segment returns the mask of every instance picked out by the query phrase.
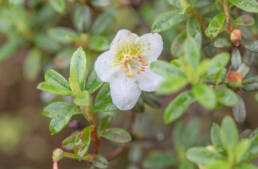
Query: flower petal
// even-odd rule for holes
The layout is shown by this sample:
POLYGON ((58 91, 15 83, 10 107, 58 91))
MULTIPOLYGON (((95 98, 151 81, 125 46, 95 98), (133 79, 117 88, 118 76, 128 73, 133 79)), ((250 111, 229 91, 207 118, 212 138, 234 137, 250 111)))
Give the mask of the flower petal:
POLYGON ((138 37, 139 36, 133 33, 128 30, 124 29, 120 29, 122 30, 119 30, 112 42, 111 45, 111 50, 116 50, 119 46, 123 46, 127 44, 130 41, 135 41, 138 37))
POLYGON ((163 41, 161 36, 157 33, 147 33, 149 34, 144 34, 144 35, 138 38, 136 43, 140 43, 144 45, 143 46, 144 50, 142 54, 143 56, 147 56, 147 58, 150 62, 153 61, 157 60, 157 59, 160 55, 163 49, 163 41))
POLYGON ((157 88, 161 83, 164 79, 160 76, 154 73, 149 69, 148 69, 144 72, 140 72, 142 73, 136 76, 138 85, 141 90, 151 92, 156 90, 157 88))
POLYGON ((128 110, 132 109, 138 100, 139 97, 141 93, 141 91, 138 87, 134 78, 129 78, 123 73, 118 74, 118 72, 112 79, 112 80, 110 83, 110 87, 112 100, 115 105, 121 110, 128 110))
POLYGON ((105 82, 109 82, 112 77, 114 74, 115 73, 121 69, 117 66, 116 67, 112 61, 113 53, 110 51, 106 51, 99 56, 95 62, 95 70, 98 76, 101 80, 105 82))

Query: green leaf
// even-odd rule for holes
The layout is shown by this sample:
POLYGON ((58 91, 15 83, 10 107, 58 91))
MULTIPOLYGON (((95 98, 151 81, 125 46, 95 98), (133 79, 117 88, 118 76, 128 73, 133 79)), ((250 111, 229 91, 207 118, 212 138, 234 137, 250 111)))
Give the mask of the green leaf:
POLYGON ((194 85, 194 86, 192 90, 195 97, 199 103, 208 109, 213 109, 216 105, 216 97, 214 92, 211 88, 204 84, 198 84, 194 85))
POLYGON ((234 20, 233 24, 235 25, 242 26, 249 26, 254 25, 255 21, 254 22, 254 18, 249 15, 243 15, 239 17, 235 20, 234 20))
POLYGON ((214 0, 192 0, 192 5, 197 8, 200 8, 208 5, 214 2, 214 0))
POLYGON ((188 82, 187 78, 183 77, 171 77, 169 78, 168 78, 161 83, 157 90, 157 94, 170 94, 175 92, 183 88, 188 82))
POLYGON ((258 167, 254 166, 253 164, 247 163, 242 163, 238 165, 237 164, 236 169, 258 169, 258 167))
POLYGON ((20 38, 10 38, 8 41, 1 45, 0 50, 0 62, 6 59, 12 55, 20 46, 24 44, 24 39, 20 38))
POLYGON ((32 49, 27 56, 24 62, 23 69, 23 73, 26 79, 31 80, 35 80, 39 74, 41 70, 41 60, 42 54, 40 50, 36 49, 32 49))
POLYGON ((190 148, 186 153, 186 155, 187 159, 197 164, 208 164, 214 162, 218 160, 223 160, 223 156, 222 156, 219 154, 213 151, 200 147, 193 147, 195 148, 190 148))
POLYGON ((79 94, 81 95, 79 95, 74 98, 74 103, 77 105, 81 106, 85 106, 90 107, 92 102, 92 98, 89 92, 87 91, 83 91, 79 94))
POLYGON ((88 150, 90 146, 91 138, 92 126, 87 126, 89 127, 84 128, 76 137, 74 141, 74 151, 77 157, 78 155, 79 159, 85 156, 88 151, 88 150))
POLYGON ((248 77, 245 79, 244 79, 243 83, 244 85, 249 84, 251 84, 255 82, 258 82, 258 75, 254 76, 248 77))
POLYGON ((105 116, 104 117, 100 119, 100 122, 98 126, 98 133, 100 133, 104 131, 106 129, 110 127, 112 119, 113 118, 108 115, 107 115, 105 116))
POLYGON ((207 73, 208 76, 212 76, 216 74, 224 68, 227 64, 230 58, 230 55, 227 53, 221 53, 217 55, 216 55, 211 61, 209 69, 207 73))
POLYGON ((244 121, 246 117, 246 107, 244 101, 241 96, 238 96, 238 102, 233 108, 233 115, 235 119, 238 123, 240 123, 244 122, 244 121))
POLYGON ((238 133, 237 128, 234 122, 231 117, 227 116, 223 119, 221 127, 221 137, 222 143, 225 149, 227 149, 229 151, 235 147, 237 145, 238 141, 238 133))
POLYGON ((220 136, 220 131, 221 133, 220 129, 221 130, 218 124, 214 123, 212 124, 211 133, 211 141, 213 145, 217 148, 221 148, 222 146, 222 144, 220 136))
POLYGON ((70 73, 69 82, 72 92, 73 96, 76 96, 74 97, 81 95, 81 88, 79 82, 78 83, 78 78, 75 72, 74 68, 70 68, 70 73))
POLYGON ((104 36, 94 35, 95 36, 91 36, 89 42, 89 48, 92 50, 99 51, 103 51, 108 49, 109 47, 109 42, 104 36))
POLYGON ((214 46, 217 48, 227 48, 231 47, 232 44, 231 43, 227 38, 216 38, 214 42, 214 46))
POLYGON ((248 150, 250 146, 250 140, 246 139, 244 139, 240 141, 237 146, 235 150, 235 155, 236 161, 237 163, 241 162, 244 156, 248 150))
POLYGON ((235 48, 232 53, 231 60, 232 65, 234 69, 238 69, 242 62, 241 54, 240 53, 238 49, 236 48, 235 48))
POLYGON ((43 115, 47 117, 51 118, 50 126, 49 126, 51 134, 55 134, 61 131, 69 122, 73 115, 80 113, 81 111, 77 106, 73 104, 69 104, 64 102, 54 102, 56 103, 52 103, 46 107, 44 109, 43 115))
POLYGON ((131 137, 129 133, 125 130, 120 128, 108 128, 110 129, 106 129, 100 133, 99 134, 103 137, 113 142, 120 143, 121 143, 121 144, 130 142, 132 138, 131 137))
POLYGON ((258 136, 256 133, 255 137, 254 135, 252 139, 251 137, 251 144, 248 151, 247 152, 246 156, 245 157, 246 159, 250 161, 251 160, 257 159, 258 149, 258 136))
POLYGON ((144 102, 145 103, 153 108, 159 108, 161 107, 161 103, 159 101, 158 97, 155 96, 155 95, 148 93, 143 92, 142 94, 142 98, 144 102))
POLYGON ((108 163, 107 158, 106 160, 103 156, 99 155, 96 155, 94 161, 93 162, 93 166, 100 169, 104 169, 108 168, 108 163))
POLYGON ((192 67, 195 70, 199 64, 200 60, 200 47, 199 49, 197 42, 196 44, 196 40, 191 37, 187 37, 187 38, 184 45, 184 56, 185 58, 192 67))
POLYGON ((235 106, 238 102, 238 97, 236 93, 235 95, 235 92, 228 88, 224 87, 219 87, 215 89, 215 91, 217 98, 218 102, 222 104, 230 107, 235 106))
POLYGON ((63 147, 67 150, 73 150, 74 148, 74 142, 76 138, 80 133, 79 131, 76 131, 74 132, 69 136, 65 138, 62 142, 62 147, 63 147))
POLYGON ((77 29, 81 32, 86 31, 91 25, 91 12, 89 7, 87 6, 80 5, 76 5, 74 10, 73 11, 73 23, 77 29))
POLYGON ((52 93, 61 95, 65 95, 69 96, 72 95, 72 91, 71 90, 67 88, 52 82, 41 82, 37 87, 37 89, 41 89, 40 90, 52 93))
POLYGON ((212 164, 207 165, 207 167, 205 168, 210 169, 230 169, 231 167, 230 163, 226 161, 223 161, 219 160, 217 161, 210 163, 212 164))
POLYGON ((147 169, 161 169, 169 167, 176 165, 176 159, 175 155, 170 152, 158 151, 151 151, 144 160, 143 163, 143 167, 147 169))
POLYGON ((110 95, 110 91, 109 84, 108 85, 107 83, 103 85, 97 95, 95 99, 94 110, 94 111, 99 112, 106 112, 113 111, 117 110, 116 106, 113 103, 110 95))
POLYGON ((209 24, 209 25, 206 31, 206 35, 211 38, 213 39, 214 38, 218 36, 218 35, 223 29, 224 24, 225 20, 225 14, 217 14, 211 21, 209 24))
POLYGON ((44 77, 46 82, 53 83, 61 86, 70 90, 70 88, 69 84, 65 78, 60 74, 54 70, 50 69, 45 72, 45 76, 44 77))
POLYGON ((257 91, 258 89, 258 82, 253 82, 255 83, 252 83, 244 85, 244 88, 245 90, 250 92, 251 91, 257 91))
POLYGON ((87 67, 85 66, 87 65, 85 52, 84 51, 82 48, 78 48, 73 54, 71 59, 70 68, 70 77, 75 76, 77 77, 79 85, 80 85, 81 89, 83 89, 84 83, 85 83, 87 67), (74 70, 74 74, 73 72, 74 70))
POLYGON ((182 32, 176 36, 171 45, 171 46, 170 50, 172 55, 176 57, 180 57, 184 56, 184 44, 186 37, 186 31, 184 31, 182 32))
POLYGON ((251 40, 253 41, 249 41, 244 44, 246 49, 250 50, 250 51, 258 53, 258 40, 251 40))
POLYGON ((65 27, 57 27, 49 29, 47 33, 49 34, 47 35, 56 41, 60 43, 62 43, 66 44, 71 42, 71 40, 67 37, 72 36, 76 36, 77 34, 76 32, 69 28, 65 27))
POLYGON ((165 111, 164 116, 164 120, 166 124, 170 123, 176 120, 183 115, 188 108, 194 101, 194 97, 193 97, 191 92, 189 91, 185 91, 179 95, 173 100, 172 101, 168 106, 165 111))
POLYGON ((181 134, 182 134, 182 136, 181 141, 186 149, 196 144, 199 131, 199 123, 197 119, 192 119, 188 124, 187 126, 181 134))
POLYGON ((192 18, 188 19, 187 24, 187 36, 189 36, 196 40, 196 42, 199 48, 201 48, 202 44, 202 36, 201 27, 197 20, 195 18, 191 17, 192 18))
POLYGON ((229 0, 229 2, 241 9, 247 12, 254 13, 258 13, 258 2, 255 0, 229 0))
POLYGON ((59 43, 58 43, 54 40, 48 36, 47 36, 44 34, 38 34, 36 37, 35 41, 36 45, 42 49, 52 53, 54 53, 60 50, 61 47, 59 43))
POLYGON ((24 0, 8 0, 9 3, 13 5, 20 5, 25 2, 24 1, 24 0))
POLYGON ((95 71, 92 71, 87 80, 86 85, 86 90, 90 91, 88 92, 92 94, 93 93, 100 88, 103 84, 103 83, 98 77, 95 71))
POLYGON ((242 63, 239 67, 237 71, 238 72, 241 74, 244 79, 249 72, 250 70, 250 67, 243 63, 242 63))
POLYGON ((164 61, 159 60, 159 61, 152 62, 150 68, 151 66, 151 70, 156 73, 164 77, 170 78, 171 77, 185 77, 184 73, 181 70, 175 66, 171 64, 164 61))
POLYGON ((109 27, 111 27, 112 24, 115 18, 116 11, 114 9, 110 9, 103 13, 98 16, 95 21, 92 27, 92 30, 93 34, 101 34, 106 31, 109 27))
POLYGON ((95 0, 91 2, 93 6, 98 7, 106 7, 111 4, 110 0, 95 0))
POLYGON ((186 19, 186 16, 179 14, 179 12, 177 11, 170 11, 161 14, 156 18, 152 26, 152 31, 155 32, 160 32, 165 31, 178 24, 186 19))
POLYGON ((64 13, 66 9, 66 5, 65 0, 49 0, 50 4, 55 11, 62 14, 63 13, 64 13))

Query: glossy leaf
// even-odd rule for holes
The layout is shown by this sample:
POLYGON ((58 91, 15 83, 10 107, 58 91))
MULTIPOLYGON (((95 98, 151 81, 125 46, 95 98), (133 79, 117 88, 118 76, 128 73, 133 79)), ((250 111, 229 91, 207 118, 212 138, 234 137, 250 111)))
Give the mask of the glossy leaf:
POLYGON ((126 143, 130 142, 132 138, 131 137, 129 133, 125 130, 120 128, 108 128, 110 129, 106 129, 100 133, 101 136, 113 142, 120 143, 126 143))
POLYGON ((195 86, 194 84, 193 90, 192 90, 195 97, 199 103, 208 109, 213 109, 216 105, 216 96, 214 92, 211 88, 204 84, 196 84, 195 86))
POLYGON ((44 80, 48 82, 57 84, 68 89, 70 89, 69 83, 67 81, 63 76, 54 70, 50 69, 45 72, 45 76, 43 77, 46 79, 44 80))
POLYGON ((229 0, 229 2, 241 9, 247 12, 256 13, 258 13, 258 2, 255 0, 244 0, 246 1, 240 0, 229 0))
POLYGON ((231 107, 236 105, 238 102, 238 98, 237 94, 233 93, 235 92, 230 89, 225 87, 219 87, 215 89, 218 102, 224 105, 229 106, 231 107))
POLYGON ((227 149, 229 151, 237 145, 238 141, 238 133, 236 125, 231 117, 227 116, 223 119, 221 127, 221 137, 222 143, 225 149, 227 149))
POLYGON ((63 102, 54 102, 56 103, 52 103, 46 107, 44 109, 43 115, 47 117, 51 118, 50 126, 49 127, 51 134, 55 134, 61 131, 69 122, 73 115, 77 114, 81 112, 79 108, 75 105, 74 104, 70 104, 63 102))
POLYGON ((74 142, 76 138, 80 133, 79 131, 76 131, 74 132, 69 136, 65 138, 62 142, 62 147, 63 147, 67 150, 73 150, 74 148, 74 142))
POLYGON ((92 128, 93 127, 89 126, 85 128, 76 136, 76 137, 74 141, 74 151, 77 157, 78 155, 79 159, 85 156, 90 146, 91 140, 91 136, 92 128))
POLYGON ((179 95, 174 99, 172 101, 167 107, 164 113, 164 120, 166 124, 170 123, 176 120, 183 115, 190 105, 194 102, 194 98, 191 92, 189 91, 185 91, 179 95))
POLYGON ((152 31, 155 32, 160 32, 165 31, 178 24, 186 19, 186 16, 179 14, 179 12, 177 11, 171 11, 163 13, 156 18, 152 26, 152 31))
POLYGON ((193 147, 195 148, 191 148, 187 151, 186 155, 187 159, 197 164, 208 164, 214 162, 218 160, 222 160, 223 158, 224 157, 219 154, 213 151, 211 151, 207 149, 200 147, 193 147))
POLYGON ((225 21, 225 15, 223 14, 219 14, 217 15, 213 18, 209 24, 209 25, 206 31, 206 35, 211 38, 213 38, 217 37, 219 33, 223 30, 224 23, 225 21))
POLYGON ((61 95, 65 95, 69 96, 72 95, 72 91, 71 90, 67 88, 52 82, 42 82, 36 87, 39 89, 43 91, 49 92, 52 93, 61 95))

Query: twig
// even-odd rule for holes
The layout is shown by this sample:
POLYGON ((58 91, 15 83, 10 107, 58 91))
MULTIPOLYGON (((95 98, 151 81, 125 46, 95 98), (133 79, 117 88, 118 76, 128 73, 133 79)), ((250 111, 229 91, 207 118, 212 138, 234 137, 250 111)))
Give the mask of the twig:
POLYGON ((232 24, 231 26, 230 16, 229 12, 230 10, 228 6, 228 0, 224 0, 223 2, 223 6, 225 14, 227 25, 229 35, 230 33, 231 35, 232 29, 232 24))

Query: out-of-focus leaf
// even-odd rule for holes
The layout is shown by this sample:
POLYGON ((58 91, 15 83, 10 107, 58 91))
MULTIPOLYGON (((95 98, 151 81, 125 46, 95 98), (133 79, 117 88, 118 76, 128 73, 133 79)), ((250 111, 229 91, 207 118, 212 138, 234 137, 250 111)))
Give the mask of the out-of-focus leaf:
POLYGON ((6 59, 12 55, 24 42, 24 40, 20 38, 11 38, 0 47, 0 62, 6 59))
POLYGON ((236 48, 235 48, 232 53, 231 60, 232 65, 234 69, 238 69, 238 68, 241 64, 242 62, 241 55, 238 49, 236 48))
POLYGON ((103 51, 108 49, 109 47, 109 41, 103 36, 93 35, 95 36, 91 36, 89 42, 89 48, 96 51, 103 51))
POLYGON ((246 107, 243 99, 241 99, 243 98, 239 96, 238 99, 238 103, 234 106, 232 110, 233 110, 233 115, 235 119, 238 123, 240 123, 244 122, 244 121, 246 117, 246 107))
POLYGON ((206 35, 211 38, 213 38, 217 37, 219 33, 223 30, 224 23, 225 21, 225 14, 219 14, 217 15, 213 18, 209 24, 209 25, 206 31, 206 35))
POLYGON ((159 60, 159 61, 152 62, 151 65, 151 70, 156 73, 162 76, 167 78, 174 77, 185 77, 184 73, 178 68, 175 66, 171 64, 164 61, 159 60))
POLYGON ((29 80, 35 80, 39 74, 41 69, 41 58, 42 54, 39 49, 34 49, 32 50, 31 50, 29 54, 27 56, 24 63, 23 71, 25 78, 27 78, 29 80))
POLYGON ((215 91, 217 98, 218 102, 224 105, 229 106, 231 107, 236 105, 238 102, 238 98, 237 94, 233 93, 235 92, 230 89, 225 87, 219 87, 215 89, 215 91))
POLYGON ((194 86, 192 90, 195 97, 199 103, 208 109, 213 109, 216 105, 216 96, 214 92, 211 88, 204 84, 198 84, 194 85, 194 86))
POLYGON ((245 80, 244 78, 243 84, 250 84, 256 82, 258 82, 258 75, 255 76, 249 77, 248 76, 245 80))
POLYGON ((166 124, 170 123, 176 120, 183 115, 190 105, 194 102, 194 98, 191 92, 189 91, 185 91, 179 95, 169 104, 164 113, 164 120, 166 124))
POLYGON ((25 2, 24 1, 24 0, 8 0, 9 3, 13 5, 20 5, 25 2))
POLYGON ((145 103, 154 108, 160 108, 161 106, 161 102, 160 104, 159 100, 155 95, 147 93, 142 93, 142 97, 144 102, 145 103))
POLYGON ((100 169, 106 169, 108 167, 108 163, 107 158, 106 160, 103 156, 99 155, 96 155, 94 161, 93 162, 93 166, 100 169))
POLYGON ((161 169, 169 167, 176 165, 176 159, 175 155, 170 152, 166 152, 162 151, 163 152, 156 151, 152 151, 154 152, 150 152, 144 160, 143 163, 143 167, 147 169, 161 169))
POLYGON ((155 20, 152 26, 152 31, 155 32, 160 32, 165 31, 178 24, 186 19, 186 16, 184 15, 179 14, 179 12, 177 11, 169 11, 171 12, 166 12, 159 15, 155 20))
POLYGON ((132 138, 131 137, 129 133, 125 130, 120 128, 108 128, 110 129, 106 129, 101 132, 100 135, 105 138, 113 142, 120 143, 121 143, 121 144, 130 142, 132 138))
POLYGON ((197 20, 196 19, 192 17, 193 18, 188 19, 187 24, 187 36, 191 36, 194 40, 195 39, 196 42, 199 48, 201 48, 202 44, 202 36, 201 27, 197 20))
POLYGON ((191 147, 192 146, 196 144, 199 131, 199 124, 197 119, 192 119, 188 124, 184 130, 181 134, 182 134, 181 143, 182 141, 183 145, 186 149, 191 147))
POLYGON ((87 80, 86 84, 85 88, 86 86, 86 90, 88 90, 91 94, 93 93, 100 88, 103 84, 103 83, 98 77, 95 71, 92 71, 87 80))
POLYGON ((257 167, 252 164, 248 163, 242 163, 238 165, 237 164, 236 169, 257 169, 257 167))
POLYGON ((178 35, 176 37, 171 45, 171 49, 170 50, 172 55, 176 57, 180 57, 184 56, 184 44, 186 37, 186 32, 184 31, 182 32, 178 35))
POLYGON ((97 7, 105 7, 111 4, 110 0, 93 0, 91 1, 92 5, 93 5, 97 7))
POLYGON ((230 58, 229 54, 227 53, 221 53, 217 55, 211 60, 209 71, 208 69, 207 75, 210 76, 217 74, 220 70, 226 66, 230 58))
POLYGON ((211 141, 213 145, 217 148, 223 147, 222 146, 222 144, 220 136, 220 131, 221 133, 219 125, 215 123, 213 123, 211 129, 211 134, 210 132, 211 136, 211 141))
POLYGON ((170 94, 175 92, 181 89, 188 83, 188 79, 185 77, 172 77, 174 76, 170 77, 163 81, 160 85, 157 90, 157 94, 170 94))
POLYGON ((80 113, 80 109, 77 106, 73 104, 69 104, 64 102, 54 102, 56 103, 52 103, 46 107, 44 109, 43 115, 47 117, 51 118, 50 126, 49 127, 51 134, 55 134, 61 131, 69 122, 72 116, 76 114, 80 113))
POLYGON ((187 37, 187 38, 184 45, 184 56, 185 58, 192 67, 194 71, 195 69, 196 71, 198 64, 199 66, 200 58, 200 49, 196 41, 196 40, 191 37, 187 37))
POLYGON ((258 13, 258 2, 255 0, 244 0, 246 1, 240 0, 229 0, 229 2, 241 9, 247 12, 254 13, 258 13))
POLYGON ((103 119, 102 117, 98 126, 98 133, 100 133, 104 131, 106 129, 110 127, 111 123, 112 117, 111 117, 107 115, 103 117, 103 119))
POLYGON ((50 52, 54 53, 60 50, 61 46, 56 41, 49 37, 43 34, 38 34, 36 37, 35 41, 37 46, 38 46, 42 49, 47 51, 50 52))
POLYGON ((237 163, 241 162, 244 156, 248 150, 250 146, 250 140, 248 139, 244 139, 240 141, 237 146, 235 150, 236 161, 237 163))
POLYGON ((231 117, 227 116, 223 119, 221 127, 221 140, 224 147, 227 151, 230 151, 237 145, 238 141, 238 133, 236 125, 231 117))
POLYGON ((76 5, 74 10, 73 11, 73 22, 75 26, 78 30, 82 32, 83 31, 87 30, 90 27, 91 23, 91 15, 90 8, 87 6, 80 5, 76 5))
POLYGON ((235 20, 234 20, 233 24, 241 26, 250 26, 254 24, 255 23, 254 18, 249 15, 243 15, 239 17, 235 20))
POLYGON ((74 141, 74 151, 77 157, 78 155, 79 159, 83 157, 84 157, 84 156, 87 152, 89 148, 91 140, 91 136, 92 128, 93 127, 89 126, 85 128, 76 136, 76 137, 74 141))
POLYGON ((251 40, 253 41, 249 41, 245 43, 245 48, 246 48, 251 51, 254 52, 258 53, 258 40, 251 40))
POLYGON ((63 27, 54 27, 56 28, 52 28, 48 30, 48 33, 49 37, 50 37, 56 41, 60 43, 64 43, 65 44, 71 42, 71 40, 67 37, 72 36, 76 36, 77 34, 76 32, 69 28, 63 27))
POLYGON ((225 161, 217 160, 219 161, 212 162, 211 164, 207 165, 207 167, 205 168, 210 169, 230 169, 231 165, 229 162, 225 161))
POLYGON ((64 49, 56 54, 55 58, 54 59, 54 63, 55 67, 57 67, 59 69, 65 69, 69 67, 70 61, 72 55, 75 50, 74 48, 67 48, 65 49, 64 49))
POLYGON ((66 8, 66 4, 65 0, 49 0, 50 4, 55 11, 62 14, 65 12, 66 8))
POLYGON ((214 45, 215 47, 220 48, 227 48, 231 46, 231 43, 228 39, 224 38, 217 38, 216 40, 215 38, 214 45))
POLYGON ((237 71, 238 72, 242 75, 242 76, 244 79, 249 72, 250 70, 250 67, 243 63, 243 64, 240 65, 237 71))
POLYGON ((113 111, 117 110, 116 106, 113 104, 110 94, 110 89, 108 84, 104 84, 101 88, 97 95, 95 99, 94 107, 94 111, 99 112, 106 112, 113 111))
POLYGON ((195 148, 191 148, 187 151, 186 155, 187 159, 197 164, 208 164, 218 160, 223 160, 223 156, 221 156, 221 155, 217 153, 206 149, 201 147, 193 147, 195 148))
POLYGON ((77 105, 81 106, 85 106, 90 107, 92 103, 92 98, 89 92, 87 91, 83 91, 79 94, 81 95, 76 96, 74 99, 74 103, 77 105))
POLYGON ((107 30, 112 24, 112 23, 114 20, 116 12, 114 9, 110 9, 112 10, 109 10, 99 15, 96 19, 93 25, 92 30, 93 34, 101 34, 107 30))

